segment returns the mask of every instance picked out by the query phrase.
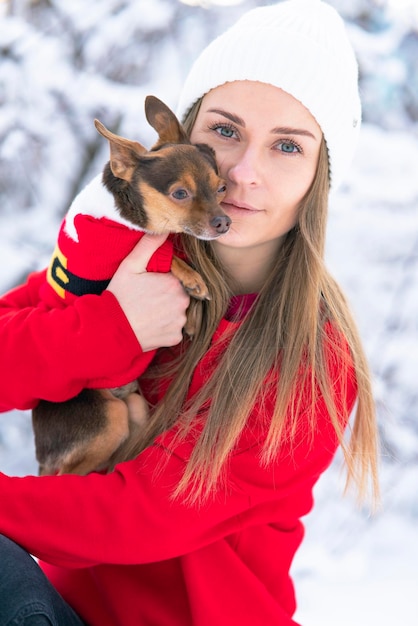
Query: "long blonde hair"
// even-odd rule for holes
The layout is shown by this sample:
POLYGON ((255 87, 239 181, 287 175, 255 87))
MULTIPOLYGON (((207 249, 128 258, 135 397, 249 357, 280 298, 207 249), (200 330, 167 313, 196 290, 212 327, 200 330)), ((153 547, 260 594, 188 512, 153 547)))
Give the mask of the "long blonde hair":
MULTIPOLYGON (((209 347, 215 330, 227 310, 233 289, 231 281, 218 260, 210 243, 186 236, 182 240, 182 246, 193 265, 210 286, 212 298, 209 302, 193 302, 191 306, 197 309, 202 324, 192 342, 186 342, 180 358, 171 366, 170 375, 174 377, 165 396, 153 411, 147 427, 137 442, 124 452, 124 458, 132 458, 152 443, 155 438, 175 423, 180 424, 179 438, 188 433, 199 410, 203 405, 208 408, 202 433, 196 443, 182 479, 174 493, 195 501, 214 491, 253 408, 255 398, 262 403, 266 389, 265 382, 270 372, 280 370, 280 383, 277 387, 276 402, 269 424, 261 462, 267 464, 275 458, 282 440, 285 427, 295 434, 301 400, 298 391, 308 384, 312 391, 312 416, 309 420, 313 435, 315 390, 319 389, 323 396, 339 441, 343 450, 348 471, 348 484, 355 482, 361 499, 365 496, 371 483, 373 493, 377 498, 377 432, 369 369, 355 324, 341 290, 324 265, 324 255, 329 185, 329 170, 326 143, 322 140, 316 176, 300 207, 297 226, 288 233, 254 306, 231 338, 213 375, 186 406, 185 399, 194 369, 209 347), (358 393, 355 418, 347 441, 341 422, 341 414, 347 407, 337 408, 329 378, 324 347, 326 343, 337 355, 342 380, 347 380, 353 361, 358 393), (346 338, 351 355, 348 359, 341 348, 340 333, 346 338), (324 328, 326 321, 331 321, 335 332, 335 344, 324 328)), ((192 109, 184 123, 186 130, 191 131, 200 105, 199 101, 192 109)), ((151 367, 147 376, 167 375, 167 369, 162 374, 151 367)))

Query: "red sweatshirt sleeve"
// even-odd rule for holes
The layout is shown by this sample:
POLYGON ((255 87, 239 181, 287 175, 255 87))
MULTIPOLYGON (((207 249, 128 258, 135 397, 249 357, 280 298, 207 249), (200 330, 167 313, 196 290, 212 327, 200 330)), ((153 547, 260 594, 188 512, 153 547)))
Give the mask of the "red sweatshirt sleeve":
POLYGON ((79 393, 83 387, 103 387, 120 385, 134 379, 145 370, 152 357, 152 353, 143 353, 131 328, 116 298, 108 290, 99 295, 85 295, 71 306, 50 310, 39 303, 39 289, 45 281, 45 272, 30 275, 26 283, 0 298, 0 411, 32 408, 40 398, 56 401, 63 401, 79 393))
MULTIPOLYGON (((228 486, 220 489, 216 497, 201 507, 189 506, 171 498, 172 490, 179 481, 193 446, 193 440, 174 445, 171 430, 134 460, 120 464, 114 472, 106 475, 35 477, 11 478, 0 474, 0 532, 15 540, 33 554, 53 565, 68 567, 84 567, 101 563, 128 564, 153 562, 168 559, 200 549, 220 539, 261 524, 275 525, 289 537, 300 524, 299 518, 308 513, 312 506, 312 487, 331 462, 337 446, 337 440, 322 398, 316 403, 317 425, 312 439, 306 431, 307 418, 301 417, 301 427, 295 441, 284 444, 275 462, 266 468, 260 465, 261 442, 252 426, 247 429, 241 445, 231 459, 228 469, 228 486)), ((348 405, 353 405, 356 393, 354 383, 347 385, 348 405)), ((295 545, 289 546, 290 561, 300 539, 300 533, 295 534, 295 545)))
POLYGON ((314 474, 304 476, 304 490, 301 494, 293 467, 293 475, 280 469, 281 476, 273 490, 271 483, 259 470, 246 482, 243 461, 250 469, 255 470, 254 451, 236 459, 237 471, 233 476, 235 487, 231 493, 220 492, 216 499, 203 507, 187 506, 171 499, 171 491, 180 478, 184 467, 183 459, 155 446, 142 455, 142 459, 125 463, 109 475, 91 474, 85 477, 75 476, 9 478, 0 474, 0 531, 49 564, 67 567, 86 567, 102 563, 131 565, 170 559, 199 549, 238 531, 246 525, 279 522, 282 517, 294 523, 296 508, 287 501, 294 488, 298 513, 303 514, 311 508, 310 489, 314 474), (164 471, 156 477, 155 468, 165 463, 164 471))

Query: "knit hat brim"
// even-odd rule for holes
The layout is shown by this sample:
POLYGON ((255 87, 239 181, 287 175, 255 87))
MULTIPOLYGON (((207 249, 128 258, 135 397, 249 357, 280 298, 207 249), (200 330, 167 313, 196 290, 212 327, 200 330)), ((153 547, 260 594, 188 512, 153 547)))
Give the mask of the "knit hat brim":
POLYGON ((276 5, 257 8, 247 13, 233 26, 205 48, 192 67, 181 92, 177 112, 180 118, 184 117, 196 101, 210 90, 227 82, 242 80, 258 81, 279 87, 300 101, 313 115, 321 128, 327 144, 329 156, 331 185, 334 189, 341 181, 351 161, 357 142, 361 118, 361 107, 358 89, 358 72, 357 63, 342 20, 334 9, 320 0, 287 0, 276 5))

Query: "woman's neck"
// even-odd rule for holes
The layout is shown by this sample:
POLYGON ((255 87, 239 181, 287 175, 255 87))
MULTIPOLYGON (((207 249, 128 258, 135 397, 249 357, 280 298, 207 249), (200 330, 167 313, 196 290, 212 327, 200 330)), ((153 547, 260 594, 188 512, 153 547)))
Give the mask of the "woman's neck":
POLYGON ((243 248, 230 247, 215 241, 212 242, 213 248, 219 260, 228 272, 236 286, 234 290, 235 294, 239 294, 258 293, 263 285, 270 271, 278 250, 284 238, 280 238, 255 246, 243 248))

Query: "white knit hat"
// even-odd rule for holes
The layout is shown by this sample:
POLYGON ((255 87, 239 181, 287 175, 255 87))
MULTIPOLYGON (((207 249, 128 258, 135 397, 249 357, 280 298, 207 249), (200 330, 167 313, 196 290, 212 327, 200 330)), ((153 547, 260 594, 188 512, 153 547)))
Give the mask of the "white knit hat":
POLYGON ((358 66, 341 17, 330 5, 320 0, 286 0, 277 4, 255 8, 242 16, 235 24, 206 47, 194 63, 185 81, 180 97, 177 112, 179 118, 183 119, 195 101, 212 89, 225 83, 240 80, 258 81, 279 87, 300 101, 312 114, 322 129, 328 148, 331 182, 333 190, 340 183, 351 161, 356 146, 361 120, 361 107, 358 89, 358 66))

